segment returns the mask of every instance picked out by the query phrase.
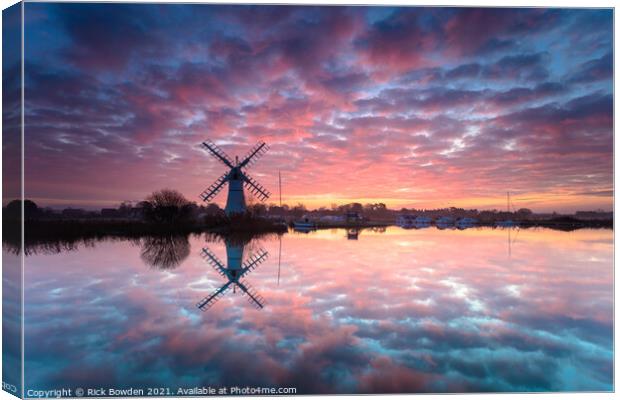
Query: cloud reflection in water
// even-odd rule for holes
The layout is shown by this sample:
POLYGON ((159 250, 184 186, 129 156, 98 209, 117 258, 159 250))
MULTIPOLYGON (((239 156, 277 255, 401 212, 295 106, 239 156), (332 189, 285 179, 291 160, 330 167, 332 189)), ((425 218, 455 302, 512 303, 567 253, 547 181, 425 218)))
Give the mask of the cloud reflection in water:
MULTIPOLYGON (((26 386, 39 389, 67 386, 141 386, 248 385, 297 387, 298 393, 612 390, 613 231, 607 230, 581 230, 568 233, 541 229, 521 231, 508 256, 507 231, 486 229, 459 231, 422 230, 413 232, 390 227, 385 233, 362 231, 357 241, 348 240, 344 231, 318 231, 306 235, 288 234, 282 237, 282 266, 279 286, 277 282, 277 259, 271 258, 252 273, 252 284, 269 302, 264 309, 256 310, 237 294, 228 294, 205 314, 195 307, 197 301, 220 286, 223 280, 199 256, 205 240, 192 236, 190 256, 175 269, 157 270, 144 266, 139 249, 126 242, 104 242, 77 252, 28 257, 26 272, 26 386)), ((278 238, 264 238, 259 245, 271 254, 278 254, 278 238)), ((224 243, 209 243, 209 248, 222 260, 226 255, 224 243)))

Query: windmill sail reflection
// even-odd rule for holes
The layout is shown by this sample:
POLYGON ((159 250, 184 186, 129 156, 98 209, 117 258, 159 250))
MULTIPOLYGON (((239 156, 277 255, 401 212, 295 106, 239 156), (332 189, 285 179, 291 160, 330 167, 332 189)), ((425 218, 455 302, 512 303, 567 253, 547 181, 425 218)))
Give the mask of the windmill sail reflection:
POLYGON ((265 303, 263 297, 259 295, 255 289, 250 286, 248 282, 243 279, 246 275, 255 269, 268 258, 268 252, 262 249, 248 257, 244 264, 243 261, 244 245, 236 243, 226 240, 227 265, 225 264, 207 247, 203 248, 201 254, 204 259, 222 276, 228 280, 221 287, 197 303, 197 307, 203 311, 207 310, 217 303, 230 288, 239 288, 242 294, 247 296, 248 301, 257 308, 262 309, 265 303))

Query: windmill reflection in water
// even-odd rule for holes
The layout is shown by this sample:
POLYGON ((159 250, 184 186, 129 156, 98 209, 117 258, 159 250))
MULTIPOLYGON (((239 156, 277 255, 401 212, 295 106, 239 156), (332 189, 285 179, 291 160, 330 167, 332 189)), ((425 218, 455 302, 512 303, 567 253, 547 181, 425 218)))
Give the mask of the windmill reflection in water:
POLYGON ((268 256, 268 252, 262 249, 249 256, 245 263, 243 261, 244 245, 231 242, 232 241, 226 240, 227 263, 225 265, 208 247, 204 247, 201 252, 202 257, 223 277, 228 280, 221 287, 197 303, 197 307, 203 311, 208 310, 222 298, 224 294, 232 288, 234 293, 239 288, 242 295, 246 295, 249 302, 258 309, 262 309, 265 304, 264 298, 253 288, 249 284, 244 278, 266 260, 268 256))

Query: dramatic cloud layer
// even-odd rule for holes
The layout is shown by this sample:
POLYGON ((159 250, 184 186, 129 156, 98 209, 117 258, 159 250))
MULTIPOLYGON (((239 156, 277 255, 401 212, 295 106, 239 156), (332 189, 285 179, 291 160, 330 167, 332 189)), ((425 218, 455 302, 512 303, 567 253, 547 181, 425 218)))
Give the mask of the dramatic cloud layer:
MULTIPOLYGON (((74 252, 28 257, 25 281, 25 372, 27 388, 49 389, 63 387, 191 387, 195 385, 296 387, 299 393, 343 393, 501 391, 607 391, 613 389, 613 236, 610 230, 581 230, 569 233, 544 230, 489 230, 405 230, 390 227, 385 234, 364 230, 357 241, 347 240, 343 230, 283 235, 280 272, 278 268, 278 238, 264 239, 246 248, 246 257, 263 247, 270 253, 267 261, 243 279, 266 299, 266 308, 257 311, 238 293, 229 292, 204 314, 194 305, 226 281, 199 256, 205 238, 190 238, 190 256, 176 269, 157 270, 142 263, 143 249, 125 242, 106 242, 74 252)), ((224 243, 207 243, 212 252, 226 262, 224 243)), ((179 246, 184 255, 188 245, 179 246)))
POLYGON ((191 200, 223 172, 222 166, 197 146, 208 137, 231 154, 244 154, 260 137, 271 144, 271 151, 252 172, 272 193, 276 187, 278 169, 283 171, 285 201, 315 206, 348 201, 382 201, 394 206, 440 207, 449 206, 502 207, 504 192, 513 191, 516 205, 541 210, 573 210, 583 208, 611 208, 612 172, 612 10, 334 7, 87 4, 26 4, 26 195, 45 205, 97 206, 144 198, 149 192, 166 186, 178 188, 191 200))

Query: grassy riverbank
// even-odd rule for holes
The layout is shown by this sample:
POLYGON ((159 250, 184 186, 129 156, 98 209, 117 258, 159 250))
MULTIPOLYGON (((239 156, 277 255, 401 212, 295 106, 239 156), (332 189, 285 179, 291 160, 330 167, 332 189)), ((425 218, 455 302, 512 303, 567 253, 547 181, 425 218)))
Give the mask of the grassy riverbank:
MULTIPOLYGON (((79 220, 28 220, 24 225, 24 242, 26 247, 54 243, 69 245, 76 242, 84 242, 100 240, 109 238, 122 239, 137 239, 148 236, 172 236, 207 233, 212 233, 224 235, 242 232, 250 236, 265 233, 280 233, 288 231, 286 225, 276 221, 253 218, 230 219, 221 217, 208 218, 201 222, 191 221, 181 221, 173 223, 159 223, 131 220, 100 219, 96 220, 89 219, 79 220)), ((18 220, 7 220, 3 220, 3 242, 14 248, 20 249, 21 245, 21 226, 18 220)))

